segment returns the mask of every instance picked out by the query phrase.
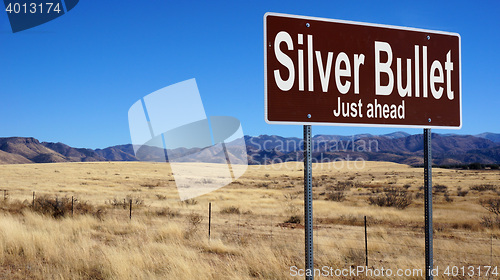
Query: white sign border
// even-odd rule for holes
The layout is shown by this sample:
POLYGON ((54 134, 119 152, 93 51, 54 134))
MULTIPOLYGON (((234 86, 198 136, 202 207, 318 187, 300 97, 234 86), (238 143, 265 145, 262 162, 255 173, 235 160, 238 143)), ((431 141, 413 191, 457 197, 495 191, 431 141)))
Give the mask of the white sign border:
POLYGON ((360 22, 323 18, 286 14, 280 13, 266 12, 263 19, 264 23, 264 101, 265 111, 264 109, 265 120, 267 124, 298 125, 309 125, 332 126, 370 127, 384 127, 407 128, 423 128, 446 129, 453 129, 458 130, 462 128, 463 121, 462 120, 462 74, 461 43, 461 37, 459 33, 432 30, 415 28, 389 25, 360 22), (443 126, 421 125, 384 124, 347 123, 336 123, 314 122, 299 122, 277 121, 270 121, 268 118, 268 111, 267 96, 268 92, 267 81, 267 33, 267 16, 277 16, 281 17, 321 21, 355 25, 385 28, 400 30, 423 32, 433 34, 439 34, 457 36, 459 40, 459 80, 459 90, 460 122, 460 126, 443 126))

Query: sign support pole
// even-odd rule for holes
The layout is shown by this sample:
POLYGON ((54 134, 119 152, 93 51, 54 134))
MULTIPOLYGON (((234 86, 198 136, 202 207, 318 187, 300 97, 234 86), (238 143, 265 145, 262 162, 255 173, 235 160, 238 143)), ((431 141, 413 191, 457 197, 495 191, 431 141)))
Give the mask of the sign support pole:
POLYGON ((424 128, 424 194, 425 216, 425 252, 426 280, 431 280, 434 278, 431 274, 433 267, 433 226, 432 222, 433 218, 432 209, 432 166, 431 143, 431 128, 424 128))
POLYGON ((305 280, 314 280, 313 252, 313 223, 312 190, 312 166, 311 143, 311 125, 303 125, 304 135, 304 212, 305 234, 305 261, 306 275, 305 280))

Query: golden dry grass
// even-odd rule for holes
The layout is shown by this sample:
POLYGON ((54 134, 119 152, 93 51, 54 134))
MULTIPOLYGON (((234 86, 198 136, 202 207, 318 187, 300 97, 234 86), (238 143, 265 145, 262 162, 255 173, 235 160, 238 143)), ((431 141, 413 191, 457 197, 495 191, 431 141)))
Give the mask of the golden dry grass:
MULTIPOLYGON (((68 163, 13 165, 0 165, 0 189, 6 189, 8 198, 0 203, 0 279, 136 279, 290 279, 290 266, 303 267, 303 226, 283 223, 292 215, 301 216, 303 202, 302 163, 290 163, 266 166, 250 166, 246 174, 230 185, 186 203, 180 203, 173 178, 166 163, 102 162, 98 163, 68 163), (33 190, 38 198, 44 195, 61 198, 73 196, 93 207, 86 216, 76 212, 74 217, 68 214, 58 219, 32 212, 30 208, 33 190), (211 241, 208 240, 208 202, 212 204, 211 241), (128 216, 128 203, 122 203, 134 199, 132 221, 128 216)), ((414 197, 423 192, 423 169, 393 163, 377 162, 341 162, 334 164, 314 164, 315 267, 326 265, 341 269, 364 264, 364 238, 363 217, 368 216, 369 266, 375 268, 422 268, 424 260, 423 211, 423 198, 413 199, 413 203, 405 209, 370 205, 367 198, 382 193, 385 187, 407 188, 414 197), (345 181, 354 183, 354 187, 345 190, 345 200, 341 202, 325 200, 332 188, 345 181)), ((435 257, 436 265, 498 265, 500 261, 500 230, 481 225, 481 217, 491 215, 479 203, 480 199, 500 197, 496 191, 473 191, 472 187, 479 184, 492 184, 500 190, 500 172, 492 170, 477 171, 437 169, 433 170, 433 183, 447 186, 447 194, 453 201, 447 202, 442 191, 434 194, 435 257), (457 194, 469 190, 465 197, 457 194)))

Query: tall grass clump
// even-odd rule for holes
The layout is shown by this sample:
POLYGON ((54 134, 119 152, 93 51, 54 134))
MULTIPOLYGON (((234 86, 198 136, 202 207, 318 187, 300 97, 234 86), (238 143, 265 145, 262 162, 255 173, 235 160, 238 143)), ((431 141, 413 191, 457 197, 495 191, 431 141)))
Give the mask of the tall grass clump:
POLYGON ((368 200, 369 204, 384 207, 393 207, 399 209, 404 209, 411 205, 413 199, 411 194, 406 189, 402 189, 394 187, 392 188, 385 188, 383 193, 369 197, 368 200))

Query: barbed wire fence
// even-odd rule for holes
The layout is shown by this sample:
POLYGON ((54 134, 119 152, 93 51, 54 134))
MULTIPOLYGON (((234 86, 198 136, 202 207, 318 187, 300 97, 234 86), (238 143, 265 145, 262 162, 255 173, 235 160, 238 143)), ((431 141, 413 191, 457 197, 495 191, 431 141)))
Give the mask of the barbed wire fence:
MULTIPOLYGON (((371 225, 368 219, 367 234, 365 240, 365 227, 359 222, 336 224, 335 222, 323 224, 316 221, 322 218, 316 216, 314 230, 314 241, 315 257, 327 256, 330 251, 341 250, 352 255, 350 261, 357 265, 365 265, 365 260, 369 261, 370 267, 389 263, 393 259, 403 256, 424 261, 424 232, 412 229, 398 228, 387 228, 377 225, 371 225)), ((286 223, 290 216, 274 214, 273 215, 239 211, 237 204, 234 211, 226 213, 214 201, 206 205, 206 209, 191 209, 189 205, 178 203, 178 207, 169 209, 175 212, 177 217, 186 217, 195 212, 203 218, 198 227, 206 229, 207 239, 225 239, 240 243, 249 238, 257 238, 269 240, 271 248, 289 242, 303 242, 304 236, 304 227, 299 223, 286 223)), ((457 237, 444 236, 436 235, 434 241, 434 258, 436 264, 451 265, 461 264, 477 266, 500 266, 500 242, 497 236, 493 234, 488 238, 470 235, 465 231, 455 230, 457 237), (464 248, 474 248, 473 252, 464 248)), ((142 217, 140 212, 149 211, 147 206, 140 198, 129 195, 122 199, 111 196, 104 198, 104 204, 93 206, 99 211, 100 207, 106 207, 107 214, 118 219, 129 220, 142 217)), ((59 197, 52 192, 48 192, 4 189, 0 191, 4 202, 16 200, 33 207, 39 197, 59 197)), ((76 204, 84 201, 82 196, 72 195, 70 199, 60 200, 60 203, 71 203, 71 216, 81 214, 74 208, 76 204)), ((70 194, 66 193, 60 197, 69 198, 70 194)), ((165 222, 173 218, 166 215, 165 222)))

